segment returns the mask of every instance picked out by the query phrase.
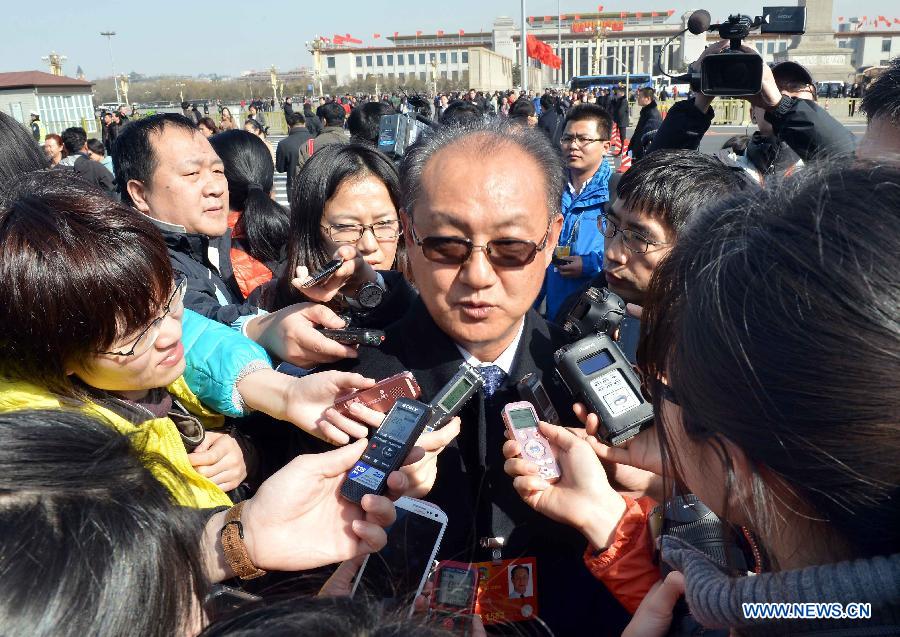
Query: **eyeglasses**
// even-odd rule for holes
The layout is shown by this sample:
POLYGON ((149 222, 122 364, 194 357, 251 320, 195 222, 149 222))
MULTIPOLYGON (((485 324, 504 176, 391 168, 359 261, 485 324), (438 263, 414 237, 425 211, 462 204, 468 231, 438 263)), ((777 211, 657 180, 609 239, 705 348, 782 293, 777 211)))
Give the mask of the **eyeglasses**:
POLYGON ((165 306, 163 314, 152 322, 137 338, 128 351, 101 351, 97 354, 115 356, 139 356, 148 351, 155 343, 158 338, 163 320, 171 314, 179 312, 183 309, 183 302, 187 289, 187 279, 180 279, 165 306))
POLYGON ((322 228, 334 243, 342 244, 345 243, 355 243, 360 240, 366 230, 370 231, 377 241, 392 241, 398 239, 402 232, 397 221, 392 220, 388 221, 384 221, 373 224, 345 224, 323 225, 322 228))
POLYGON ((560 143, 566 145, 570 145, 574 143, 577 143, 579 147, 582 147, 598 141, 608 141, 600 138, 592 138, 584 136, 567 134, 560 137, 560 143))
POLYGON ((447 265, 461 265, 468 261, 476 247, 482 249, 493 266, 504 268, 519 268, 534 262, 537 252, 544 250, 548 241, 551 224, 548 223, 547 229, 539 244, 529 240, 507 238, 490 240, 484 245, 477 245, 467 238, 434 236, 418 239, 414 226, 410 226, 415 244, 422 248, 423 255, 430 261, 447 265))
POLYGON ((649 239, 642 234, 636 231, 628 229, 620 229, 617 224, 605 215, 599 215, 597 221, 598 228, 606 239, 612 239, 618 234, 622 235, 625 247, 629 250, 635 253, 642 254, 648 252, 650 246, 666 246, 671 244, 649 239))

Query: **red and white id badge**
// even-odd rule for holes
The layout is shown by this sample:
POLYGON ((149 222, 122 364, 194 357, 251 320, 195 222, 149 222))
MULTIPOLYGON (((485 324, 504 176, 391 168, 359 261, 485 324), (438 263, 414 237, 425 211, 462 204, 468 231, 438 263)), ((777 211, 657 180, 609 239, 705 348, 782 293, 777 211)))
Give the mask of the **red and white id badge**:
POLYGON ((481 617, 485 625, 528 620, 538 614, 536 569, 536 558, 527 557, 496 562, 477 562, 472 564, 479 571, 479 580, 475 610, 481 617))

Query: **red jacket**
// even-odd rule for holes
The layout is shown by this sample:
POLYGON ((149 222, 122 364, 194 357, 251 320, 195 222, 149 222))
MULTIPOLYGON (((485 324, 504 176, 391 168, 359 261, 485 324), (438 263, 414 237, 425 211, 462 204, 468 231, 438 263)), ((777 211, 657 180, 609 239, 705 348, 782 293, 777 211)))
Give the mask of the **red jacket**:
POLYGON ((624 496, 626 504, 626 511, 615 530, 613 542, 607 549, 598 553, 595 547, 588 546, 584 556, 585 564, 594 576, 601 581, 623 606, 627 610, 633 614, 650 589, 660 578, 659 566, 654 563, 654 547, 653 540, 648 524, 649 514, 656 504, 650 497, 643 497, 637 500, 624 496))
POLYGON ((235 228, 241 213, 233 211, 229 213, 228 222, 232 230, 230 256, 234 277, 244 298, 248 298, 255 289, 273 278, 273 272, 266 265, 249 254, 246 248, 246 236, 235 228))

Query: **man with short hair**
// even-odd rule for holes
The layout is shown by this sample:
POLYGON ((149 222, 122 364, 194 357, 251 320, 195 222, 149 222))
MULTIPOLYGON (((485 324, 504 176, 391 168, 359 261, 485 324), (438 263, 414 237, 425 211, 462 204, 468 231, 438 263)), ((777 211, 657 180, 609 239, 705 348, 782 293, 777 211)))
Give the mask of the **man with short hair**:
POLYGON ((609 112, 613 122, 617 125, 619 131, 620 137, 623 141, 627 138, 627 131, 630 121, 630 108, 627 96, 623 87, 617 87, 613 89, 612 96, 609 101, 609 112))
POLYGON ((187 280, 185 306, 207 317, 229 325, 263 346, 273 355, 301 367, 308 367, 324 361, 355 355, 355 350, 326 338, 315 330, 315 325, 337 328, 344 327, 344 321, 323 305, 299 304, 268 314, 244 299, 231 272, 230 253, 230 234, 228 229, 229 195, 223 164, 207 139, 187 118, 176 114, 159 114, 136 120, 124 128, 112 151, 116 181, 122 200, 150 218, 164 236, 175 273, 187 280))
POLYGON ((857 157, 871 160, 900 153, 900 56, 892 59, 888 68, 871 84, 863 97, 861 109, 867 114, 868 128, 857 149, 857 157))
MULTIPOLYGON (((578 634, 602 616, 601 634, 619 634, 626 616, 601 585, 581 568, 585 543, 568 529, 542 517, 521 501, 503 470, 504 426, 500 415, 505 404, 520 400, 516 385, 525 374, 540 374, 564 421, 575 424, 567 408, 572 400, 553 373, 553 352, 565 342, 565 335, 531 309, 563 225, 559 212, 563 185, 563 165, 543 133, 524 127, 499 127, 493 122, 478 121, 432 131, 406 152, 401 167, 402 197, 401 212, 410 270, 421 296, 402 319, 386 328, 386 339, 380 348, 361 348, 358 359, 339 365, 379 379, 406 370, 414 374, 425 398, 432 398, 465 361, 474 366, 486 384, 461 411, 461 434, 436 457, 436 481, 426 498, 446 510, 449 520, 438 558, 487 563, 534 557, 532 573, 536 595, 532 611, 557 635, 578 634)), ((511 612, 504 619, 517 622, 529 616, 511 612)), ((537 626, 514 624, 513 629, 538 630, 537 626)))
POLYGON ((678 150, 664 150, 649 154, 631 167, 618 181, 616 199, 599 223, 605 222, 602 231, 605 237, 604 270, 591 284, 603 284, 627 302, 643 306, 653 269, 670 251, 679 232, 693 213, 744 189, 748 185, 738 171, 723 164, 713 157, 696 151, 678 150))
POLYGON ((554 320, 563 301, 601 271, 603 266, 603 237, 597 226, 597 220, 603 213, 609 197, 608 185, 613 166, 605 159, 610 147, 611 122, 609 115, 596 104, 578 104, 569 111, 560 141, 566 168, 567 186, 562 194, 563 226, 556 255, 560 261, 548 268, 545 286, 547 319, 554 320))
POLYGON ((392 115, 397 112, 388 102, 367 102, 354 109, 347 122, 347 127, 350 134, 350 141, 356 143, 363 143, 377 147, 381 120, 382 116, 392 115))
POLYGON ((98 186, 110 193, 114 193, 113 175, 101 164, 91 161, 87 144, 87 135, 84 129, 80 127, 70 127, 62 132, 61 136, 67 155, 57 165, 71 167, 78 175, 91 184, 98 186))
POLYGON ((662 122, 662 118, 654 98, 655 89, 648 87, 642 87, 637 92, 637 103, 640 107, 639 119, 630 142, 629 148, 632 152, 633 159, 640 159, 644 155, 643 142, 643 137, 645 134, 658 129, 662 122))
POLYGON ((289 198, 292 191, 293 179, 302 166, 305 160, 301 152, 313 138, 307 129, 305 118, 302 112, 290 110, 286 111, 285 119, 289 128, 288 136, 277 143, 275 169, 281 173, 286 173, 286 185, 289 198))
POLYGON ((186 101, 181 102, 181 107, 184 116, 190 120, 195 126, 199 124, 199 121, 201 117, 199 111, 197 111, 195 106, 186 101))
POLYGON ((346 114, 341 104, 335 101, 329 101, 319 108, 317 112, 322 121, 324 127, 322 132, 314 138, 311 149, 308 145, 300 149, 304 163, 309 157, 310 153, 333 144, 346 144, 351 140, 343 127, 346 114))
MULTIPOLYGON (((751 115, 759 130, 753 135, 743 155, 720 152, 721 159, 743 170, 754 181, 763 184, 772 176, 779 178, 792 174, 804 162, 853 154, 855 147, 853 135, 815 102, 807 84, 811 84, 812 79, 806 71, 809 82, 796 82, 802 67, 792 62, 779 74, 785 83, 780 85, 769 65, 762 64, 761 92, 744 98, 751 104, 751 115)), ((648 153, 664 148, 697 149, 713 120, 714 112, 710 105, 714 99, 699 92, 692 97, 672 106, 649 147, 648 153)), ((708 47, 692 66, 698 69, 707 55, 720 55, 729 42, 723 41, 708 47)))

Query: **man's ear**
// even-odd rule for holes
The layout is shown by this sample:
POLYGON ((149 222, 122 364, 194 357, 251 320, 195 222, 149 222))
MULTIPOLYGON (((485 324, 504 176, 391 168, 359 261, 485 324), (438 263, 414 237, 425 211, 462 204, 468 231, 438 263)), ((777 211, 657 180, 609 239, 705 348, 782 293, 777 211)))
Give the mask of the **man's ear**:
POLYGON ((407 249, 412 249, 414 242, 412 235, 412 220, 410 215, 402 208, 399 212, 399 218, 403 234, 407 249))
POLYGON ((146 199, 147 195, 147 189, 143 182, 135 179, 130 179, 126 185, 126 190, 136 208, 143 213, 149 215, 150 209, 149 204, 146 199))
POLYGON ((543 252, 543 256, 545 261, 545 267, 549 267, 555 252, 561 232, 563 224, 563 214, 556 214, 550 223, 549 233, 546 246, 543 252))

